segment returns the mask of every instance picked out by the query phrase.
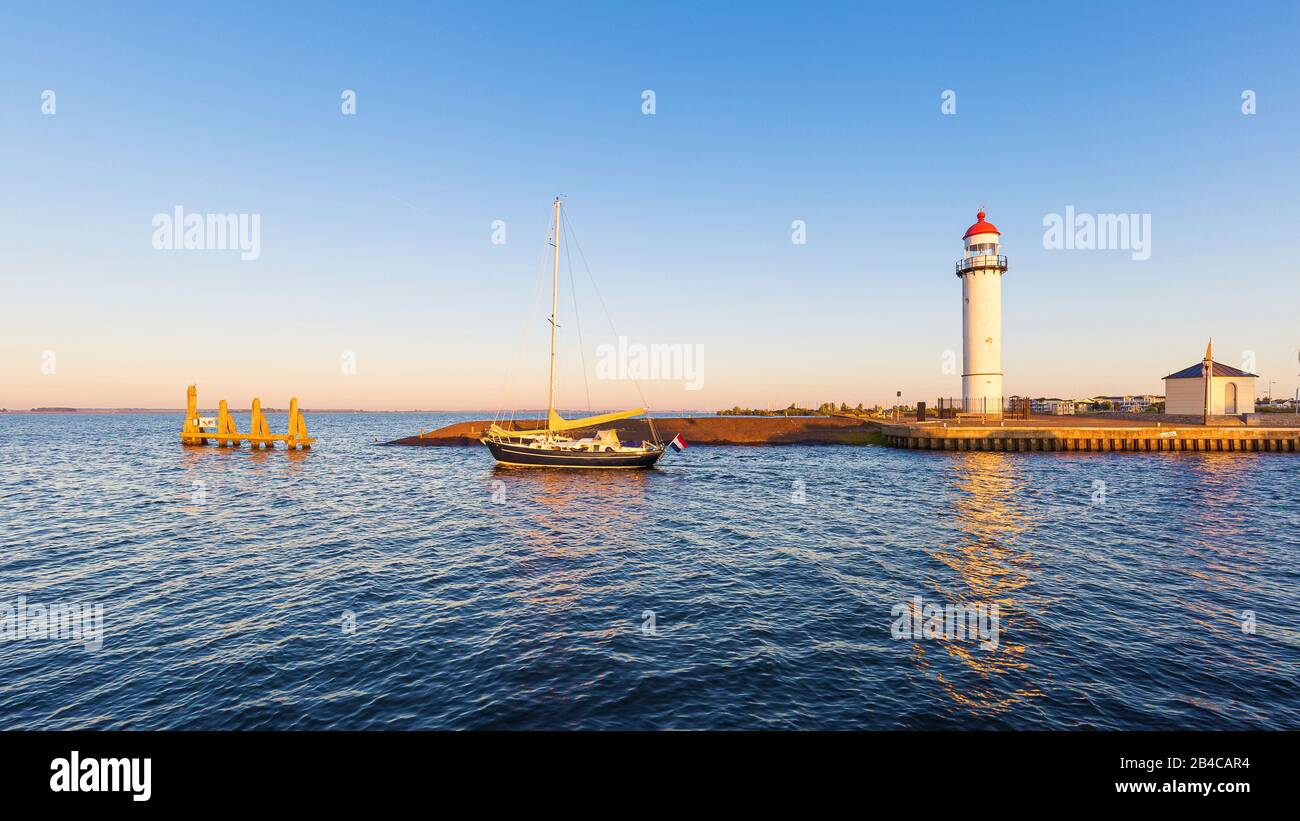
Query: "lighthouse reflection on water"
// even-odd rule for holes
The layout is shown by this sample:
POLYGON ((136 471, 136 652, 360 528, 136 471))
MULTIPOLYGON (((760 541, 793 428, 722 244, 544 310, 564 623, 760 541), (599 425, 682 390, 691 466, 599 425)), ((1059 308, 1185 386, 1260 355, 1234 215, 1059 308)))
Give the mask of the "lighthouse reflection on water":
POLYGON ((924 679, 917 685, 939 687, 953 703, 954 711, 994 714, 1010 710, 1043 695, 1032 666, 1025 658, 1025 647, 1016 640, 1033 624, 1033 617, 1021 603, 1021 593, 1037 570, 1034 557, 1016 539, 1029 526, 1018 494, 1021 486, 1020 463, 994 453, 964 453, 948 466, 954 527, 958 537, 949 544, 937 544, 928 550, 932 557, 954 571, 953 582, 928 592, 929 597, 948 604, 995 609, 997 634, 993 643, 941 635, 934 641, 914 642, 911 659, 924 679), (967 675, 946 677, 929 658, 929 653, 941 651, 959 662, 967 675))

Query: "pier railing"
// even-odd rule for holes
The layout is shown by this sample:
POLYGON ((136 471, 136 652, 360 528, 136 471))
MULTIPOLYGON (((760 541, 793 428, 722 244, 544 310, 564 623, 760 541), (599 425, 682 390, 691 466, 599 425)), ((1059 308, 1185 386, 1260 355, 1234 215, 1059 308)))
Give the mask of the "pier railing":
POLYGON ((957 414, 982 414, 988 416, 999 416, 1027 418, 1030 410, 1030 400, 1020 397, 987 397, 975 398, 953 397, 939 397, 930 411, 940 419, 955 418, 957 414))

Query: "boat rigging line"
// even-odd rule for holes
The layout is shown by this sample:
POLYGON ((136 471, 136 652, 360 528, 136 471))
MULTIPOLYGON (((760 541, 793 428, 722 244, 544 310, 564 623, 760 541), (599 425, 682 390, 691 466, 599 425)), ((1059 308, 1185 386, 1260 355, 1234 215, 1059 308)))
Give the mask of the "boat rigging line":
MULTIPOLYGON (((619 335, 595 279, 567 213, 562 213, 561 218, 567 227, 567 232, 577 249, 607 321, 611 331, 617 340, 619 335)), ((646 399, 638 380, 633 377, 631 379, 640 399, 642 407, 649 408, 649 404, 646 399)), ((650 431, 654 441, 658 442, 659 438, 654 423, 654 419, 652 413, 647 413, 646 417, 650 431)))

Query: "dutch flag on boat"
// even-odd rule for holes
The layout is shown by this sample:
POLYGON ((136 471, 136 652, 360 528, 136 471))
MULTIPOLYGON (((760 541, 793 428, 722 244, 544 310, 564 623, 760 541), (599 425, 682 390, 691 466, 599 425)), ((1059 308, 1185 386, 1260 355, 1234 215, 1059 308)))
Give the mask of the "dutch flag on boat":
POLYGON ((677 434, 669 444, 675 451, 680 452, 688 446, 680 434, 677 434))

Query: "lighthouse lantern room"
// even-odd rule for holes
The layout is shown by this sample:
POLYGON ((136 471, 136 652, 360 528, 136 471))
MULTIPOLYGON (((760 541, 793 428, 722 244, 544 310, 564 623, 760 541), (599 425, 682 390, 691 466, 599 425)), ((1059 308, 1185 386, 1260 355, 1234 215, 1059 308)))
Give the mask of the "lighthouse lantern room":
POLYGON ((993 415, 1001 415, 1003 408, 1003 376, 1001 358, 1001 279, 1008 266, 1006 256, 1000 254, 1000 231, 985 219, 986 215, 982 210, 977 213, 977 221, 964 233, 964 256, 956 263, 956 274, 962 281, 963 307, 963 364, 962 383, 963 411, 993 415))

